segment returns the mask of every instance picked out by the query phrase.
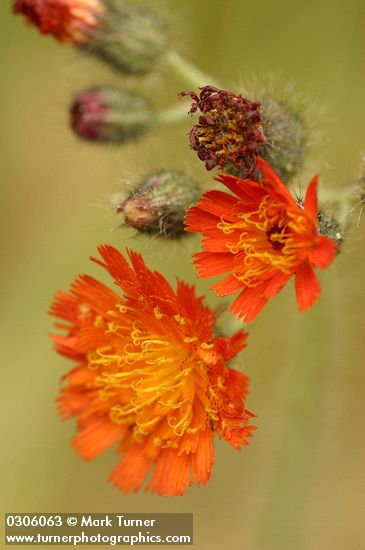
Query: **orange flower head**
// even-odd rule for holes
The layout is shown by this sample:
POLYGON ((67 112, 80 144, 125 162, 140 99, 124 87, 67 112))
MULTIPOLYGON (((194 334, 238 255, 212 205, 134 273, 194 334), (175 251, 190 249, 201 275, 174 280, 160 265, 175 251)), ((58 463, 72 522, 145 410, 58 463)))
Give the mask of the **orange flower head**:
POLYGON ((263 175, 261 183, 221 173, 217 179, 227 187, 233 194, 212 190, 204 194, 198 205, 189 209, 186 221, 188 231, 202 233, 204 251, 195 254, 195 265, 199 277, 208 277, 229 273, 221 281, 211 287, 220 297, 241 291, 229 310, 246 321, 252 321, 270 299, 280 291, 294 274, 295 276, 297 303, 301 311, 308 310, 320 297, 320 286, 313 267, 326 268, 333 262, 337 247, 333 240, 318 233, 317 177, 313 178, 308 187, 303 206, 297 203, 279 177, 267 163, 259 158, 258 162, 263 175))
POLYGON ((100 20, 104 13, 104 6, 100 0, 14 0, 14 12, 23 14, 30 23, 38 27, 39 31, 43 34, 53 34, 60 42, 70 42, 81 47, 89 41, 89 34, 99 27, 100 20))
POLYGON ((127 492, 139 490, 153 465, 153 472, 146 488, 161 495, 181 495, 190 484, 204 485, 210 477, 214 459, 213 436, 215 432, 237 449, 246 444, 253 428, 249 423, 252 413, 245 409, 244 398, 247 392, 248 378, 242 373, 228 367, 226 363, 244 347, 247 334, 241 331, 228 338, 214 337, 215 314, 194 294, 194 288, 178 280, 176 293, 161 274, 148 270, 140 254, 128 252, 131 264, 113 246, 105 245, 98 248, 103 260, 93 259, 110 273, 122 295, 89 276, 82 276, 73 283, 69 293, 58 292, 49 312, 64 321, 56 326, 67 331, 65 335, 52 335, 58 352, 76 362, 77 366, 65 376, 66 383, 57 402, 62 418, 77 417, 79 432, 73 439, 73 446, 84 459, 92 459, 117 442, 122 458, 108 479, 118 488, 127 492))

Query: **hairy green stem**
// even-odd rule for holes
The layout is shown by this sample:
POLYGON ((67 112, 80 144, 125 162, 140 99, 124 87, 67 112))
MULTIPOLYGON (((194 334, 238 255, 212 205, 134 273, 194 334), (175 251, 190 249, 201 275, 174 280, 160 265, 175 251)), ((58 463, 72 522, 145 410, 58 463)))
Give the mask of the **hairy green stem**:
MULTIPOLYGON (((170 68, 183 80, 190 86, 196 89, 205 85, 211 85, 219 87, 219 84, 210 76, 206 74, 198 67, 189 61, 176 51, 168 51, 165 56, 165 60, 170 68)), ((189 110, 190 103, 183 100, 182 102, 157 113, 155 119, 155 124, 159 125, 172 124, 180 122, 186 119, 186 116, 189 110)))
POLYGON ((160 111, 156 113, 154 121, 156 125, 165 125, 177 123, 188 119, 187 115, 190 107, 190 103, 185 101, 181 101, 176 105, 160 111))
POLYGON ((165 56, 165 60, 170 68, 190 86, 196 88, 209 85, 220 87, 219 83, 214 80, 211 76, 206 74, 198 67, 186 59, 180 54, 177 52, 169 50, 165 56))

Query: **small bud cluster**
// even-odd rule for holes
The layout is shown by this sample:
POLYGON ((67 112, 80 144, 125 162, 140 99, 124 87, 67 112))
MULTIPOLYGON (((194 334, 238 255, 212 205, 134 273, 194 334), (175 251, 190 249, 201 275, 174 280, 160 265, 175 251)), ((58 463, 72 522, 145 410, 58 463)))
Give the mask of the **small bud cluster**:
MULTIPOLYGON (((199 92, 180 92, 180 98, 189 97, 193 100, 189 114, 199 113, 198 121, 189 132, 190 145, 209 171, 217 167, 227 174, 264 183, 258 162, 259 157, 267 161, 286 186, 301 167, 307 148, 307 126, 305 119, 283 101, 279 101, 270 95, 264 95, 259 102, 212 85, 199 87, 199 92)), ((60 42, 67 42, 113 65, 116 70, 124 74, 141 75, 148 73, 167 48, 167 24, 165 18, 149 7, 134 4, 129 0, 13 0, 14 12, 22 15, 44 34, 53 34, 60 42)), ((176 116, 174 109, 155 113, 146 99, 136 93, 115 87, 99 85, 83 91, 75 97, 70 108, 70 127, 79 138, 90 141, 123 143, 133 141, 158 124, 165 123, 176 116)), ((185 212, 199 195, 198 188, 180 173, 172 170, 150 175, 136 191, 118 205, 117 212, 124 215, 124 222, 142 232, 173 237, 184 234, 183 223, 185 212)), ((342 231, 335 215, 328 216, 321 208, 318 214, 318 231, 340 245, 343 239, 342 231)), ((174 58, 180 73, 186 63, 180 55, 165 55, 166 60, 174 58)), ((365 191, 359 190, 360 202, 364 201, 365 191)))
MULTIPOLYGON (((127 75, 144 76, 152 70, 156 61, 165 52, 168 38, 167 20, 156 11, 147 7, 134 5, 132 0, 13 0, 13 11, 23 16, 31 24, 37 27, 41 33, 53 35, 60 42, 70 44, 112 65, 117 72, 127 75)), ((75 97, 70 109, 70 126, 77 136, 90 141, 113 142, 125 143, 139 137, 155 124, 164 123, 163 118, 159 121, 146 99, 131 91, 99 85, 83 91, 75 97)))

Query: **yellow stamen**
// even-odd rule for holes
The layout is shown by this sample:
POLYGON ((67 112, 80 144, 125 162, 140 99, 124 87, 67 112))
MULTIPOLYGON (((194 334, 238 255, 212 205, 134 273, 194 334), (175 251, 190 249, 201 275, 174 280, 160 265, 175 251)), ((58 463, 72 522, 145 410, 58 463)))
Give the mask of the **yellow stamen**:
POLYGON ((95 318, 94 323, 94 327, 97 328, 102 328, 104 325, 104 321, 102 316, 98 315, 95 318))
POLYGON ((207 350, 212 349, 214 348, 214 344, 209 344, 204 342, 200 344, 200 347, 203 349, 207 350))
POLYGON ((156 306, 154 309, 154 314, 156 318, 156 319, 160 320, 164 317, 166 316, 160 311, 159 307, 156 306))
POLYGON ((175 315, 174 318, 178 324, 183 325, 187 324, 186 323, 186 320, 184 319, 185 318, 179 315, 175 315))
POLYGON ((197 337, 185 337, 184 339, 184 343, 193 343, 198 341, 197 337))

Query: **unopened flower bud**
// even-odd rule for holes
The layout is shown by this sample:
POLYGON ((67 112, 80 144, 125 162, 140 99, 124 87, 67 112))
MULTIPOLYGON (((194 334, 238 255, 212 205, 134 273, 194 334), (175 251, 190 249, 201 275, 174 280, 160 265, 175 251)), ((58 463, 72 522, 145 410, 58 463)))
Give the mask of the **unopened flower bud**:
POLYGON ((204 162, 208 171, 218 165, 222 170, 231 165, 245 175, 251 175, 255 165, 255 158, 261 150, 264 140, 261 124, 260 103, 250 101, 242 96, 210 86, 201 87, 199 96, 193 92, 179 94, 183 97, 189 95, 194 101, 191 108, 190 113, 201 112, 198 123, 192 129, 189 136, 191 146, 197 153, 199 158, 204 162))
POLYGON ((270 97, 265 97, 261 103, 261 113, 262 127, 265 138, 265 142, 260 155, 270 164, 279 175, 283 181, 288 181, 297 171, 301 165, 307 148, 306 137, 306 130, 304 122, 297 113, 296 113, 283 102, 276 101, 270 97))
POLYGON ((339 251, 344 238, 343 234, 343 230, 341 225, 339 221, 334 216, 329 214, 323 207, 320 207, 318 213, 317 217, 318 221, 318 234, 331 238, 335 242, 337 247, 337 251, 339 251))
POLYGON ((89 52, 112 64, 119 70, 133 74, 144 74, 150 70, 154 62, 164 50, 167 38, 167 30, 165 20, 152 10, 131 5, 123 0, 14 0, 14 12, 23 14, 29 22, 38 27, 42 34, 53 34, 59 41, 68 42, 89 52))
POLYGON ((146 99, 126 91, 116 88, 102 87, 80 93, 76 96, 70 110, 72 130, 80 137, 89 140, 123 142, 137 138, 148 129, 152 121, 152 112, 146 99))
POLYGON ((200 195, 199 187, 184 174, 176 171, 167 171, 153 174, 147 177, 139 187, 128 198, 117 205, 117 212, 124 215, 124 223, 142 232, 170 237, 184 236, 184 219, 187 209, 195 203, 200 195))

